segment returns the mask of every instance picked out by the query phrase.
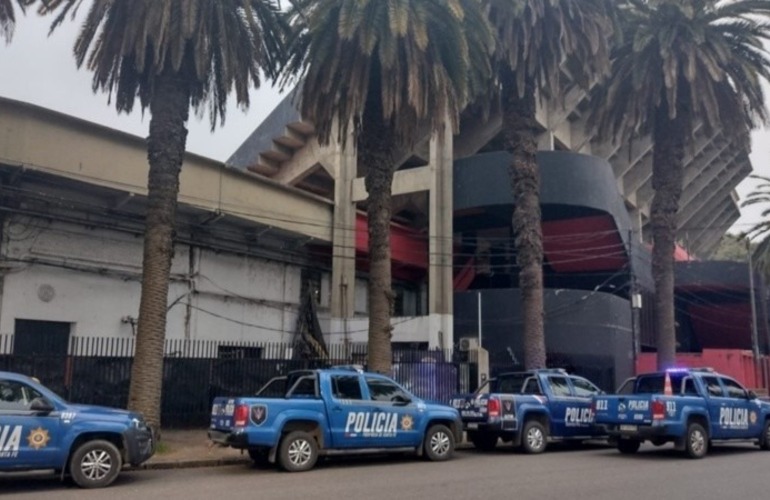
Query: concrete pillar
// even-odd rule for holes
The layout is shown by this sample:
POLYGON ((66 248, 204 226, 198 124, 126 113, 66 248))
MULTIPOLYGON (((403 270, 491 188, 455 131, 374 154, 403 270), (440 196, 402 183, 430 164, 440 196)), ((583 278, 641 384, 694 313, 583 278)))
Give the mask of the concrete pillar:
POLYGON ((449 348, 453 346, 453 257, 452 253, 453 227, 453 134, 448 127, 442 131, 434 133, 430 141, 430 162, 429 166, 431 174, 429 197, 429 282, 428 290, 429 313, 431 324, 430 347, 449 348))
POLYGON ((332 237, 333 247, 331 293, 331 318, 330 327, 332 332, 342 334, 331 336, 330 343, 348 342, 348 319, 353 317, 355 310, 355 275, 356 206, 352 196, 352 186, 357 173, 357 156, 355 142, 351 134, 344 148, 340 144, 336 144, 330 157, 330 169, 335 173, 334 206, 332 237))

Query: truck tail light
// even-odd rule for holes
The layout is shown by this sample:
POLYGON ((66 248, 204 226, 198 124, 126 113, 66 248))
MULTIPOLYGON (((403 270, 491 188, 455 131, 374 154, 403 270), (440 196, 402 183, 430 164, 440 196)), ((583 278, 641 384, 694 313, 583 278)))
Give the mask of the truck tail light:
POLYGON ((234 416, 234 426, 244 426, 247 424, 250 410, 247 405, 239 405, 235 407, 234 416))
POLYGON ((500 416, 500 410, 501 408, 499 399, 494 398, 490 398, 487 405, 489 417, 496 417, 500 416))
POLYGON ((663 401, 657 400, 651 401, 651 408, 652 416, 653 420, 661 420, 665 418, 665 405, 663 401))

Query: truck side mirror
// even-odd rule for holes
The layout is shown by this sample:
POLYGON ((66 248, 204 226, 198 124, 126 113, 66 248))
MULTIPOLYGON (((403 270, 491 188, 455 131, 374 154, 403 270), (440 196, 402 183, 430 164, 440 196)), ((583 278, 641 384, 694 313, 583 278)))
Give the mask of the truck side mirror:
POLYGON ((39 397, 32 400, 30 404, 30 410, 32 411, 46 414, 52 412, 55 408, 46 398, 39 397))
POLYGON ((747 390, 747 398, 750 400, 757 399, 758 396, 757 395, 754 391, 750 390, 747 390))

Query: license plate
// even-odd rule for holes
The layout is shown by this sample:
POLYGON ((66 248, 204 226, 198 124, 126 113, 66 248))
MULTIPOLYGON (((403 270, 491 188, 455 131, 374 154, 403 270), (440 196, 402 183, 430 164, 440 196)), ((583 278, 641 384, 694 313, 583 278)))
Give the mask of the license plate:
POLYGON ((636 432, 638 430, 638 426, 636 425, 620 425, 619 428, 620 431, 632 432, 636 432))
POLYGON ((467 425, 467 429, 473 430, 478 429, 478 423, 468 423, 467 425))

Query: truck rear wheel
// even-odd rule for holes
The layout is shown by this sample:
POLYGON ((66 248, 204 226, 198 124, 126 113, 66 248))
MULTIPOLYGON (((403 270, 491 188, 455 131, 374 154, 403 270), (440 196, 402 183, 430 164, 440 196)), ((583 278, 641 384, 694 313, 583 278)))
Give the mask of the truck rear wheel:
POLYGON ((312 469, 316 463, 318 458, 318 445, 314 437, 309 433, 302 431, 293 431, 284 436, 281 442, 279 450, 279 462, 281 467, 288 472, 297 472, 306 471, 312 469))
POLYGON ((765 450, 770 450, 770 419, 765 421, 762 434, 759 439, 759 445, 760 449, 765 450))
POLYGON ((521 446, 523 451, 528 454, 536 454, 545 451, 547 444, 547 436, 545 428, 538 420, 528 420, 523 427, 522 436, 522 442, 521 446))
POLYGON ((694 422, 688 425, 687 432, 685 438, 685 452, 689 458, 698 459, 702 458, 708 453, 709 439, 704 427, 699 424, 694 422))
POLYGON ((426 433, 423 446, 424 456, 431 461, 441 461, 448 460, 453 455, 455 446, 454 436, 448 427, 442 425, 432 425, 426 433))
POLYGON ((122 466, 122 457, 117 447, 109 441, 101 440, 92 440, 81 444, 72 454, 69 465, 69 471, 74 482, 81 488, 99 488, 108 486, 117 478, 122 466))
POLYGON ((640 448, 641 442, 637 440, 625 439, 619 439, 617 443, 617 448, 620 453, 627 454, 633 454, 637 452, 640 448))
POLYGON ((484 451, 491 451, 495 449, 497 445, 498 440, 498 436, 494 434, 481 433, 476 431, 468 432, 468 438, 473 444, 475 448, 484 451))

